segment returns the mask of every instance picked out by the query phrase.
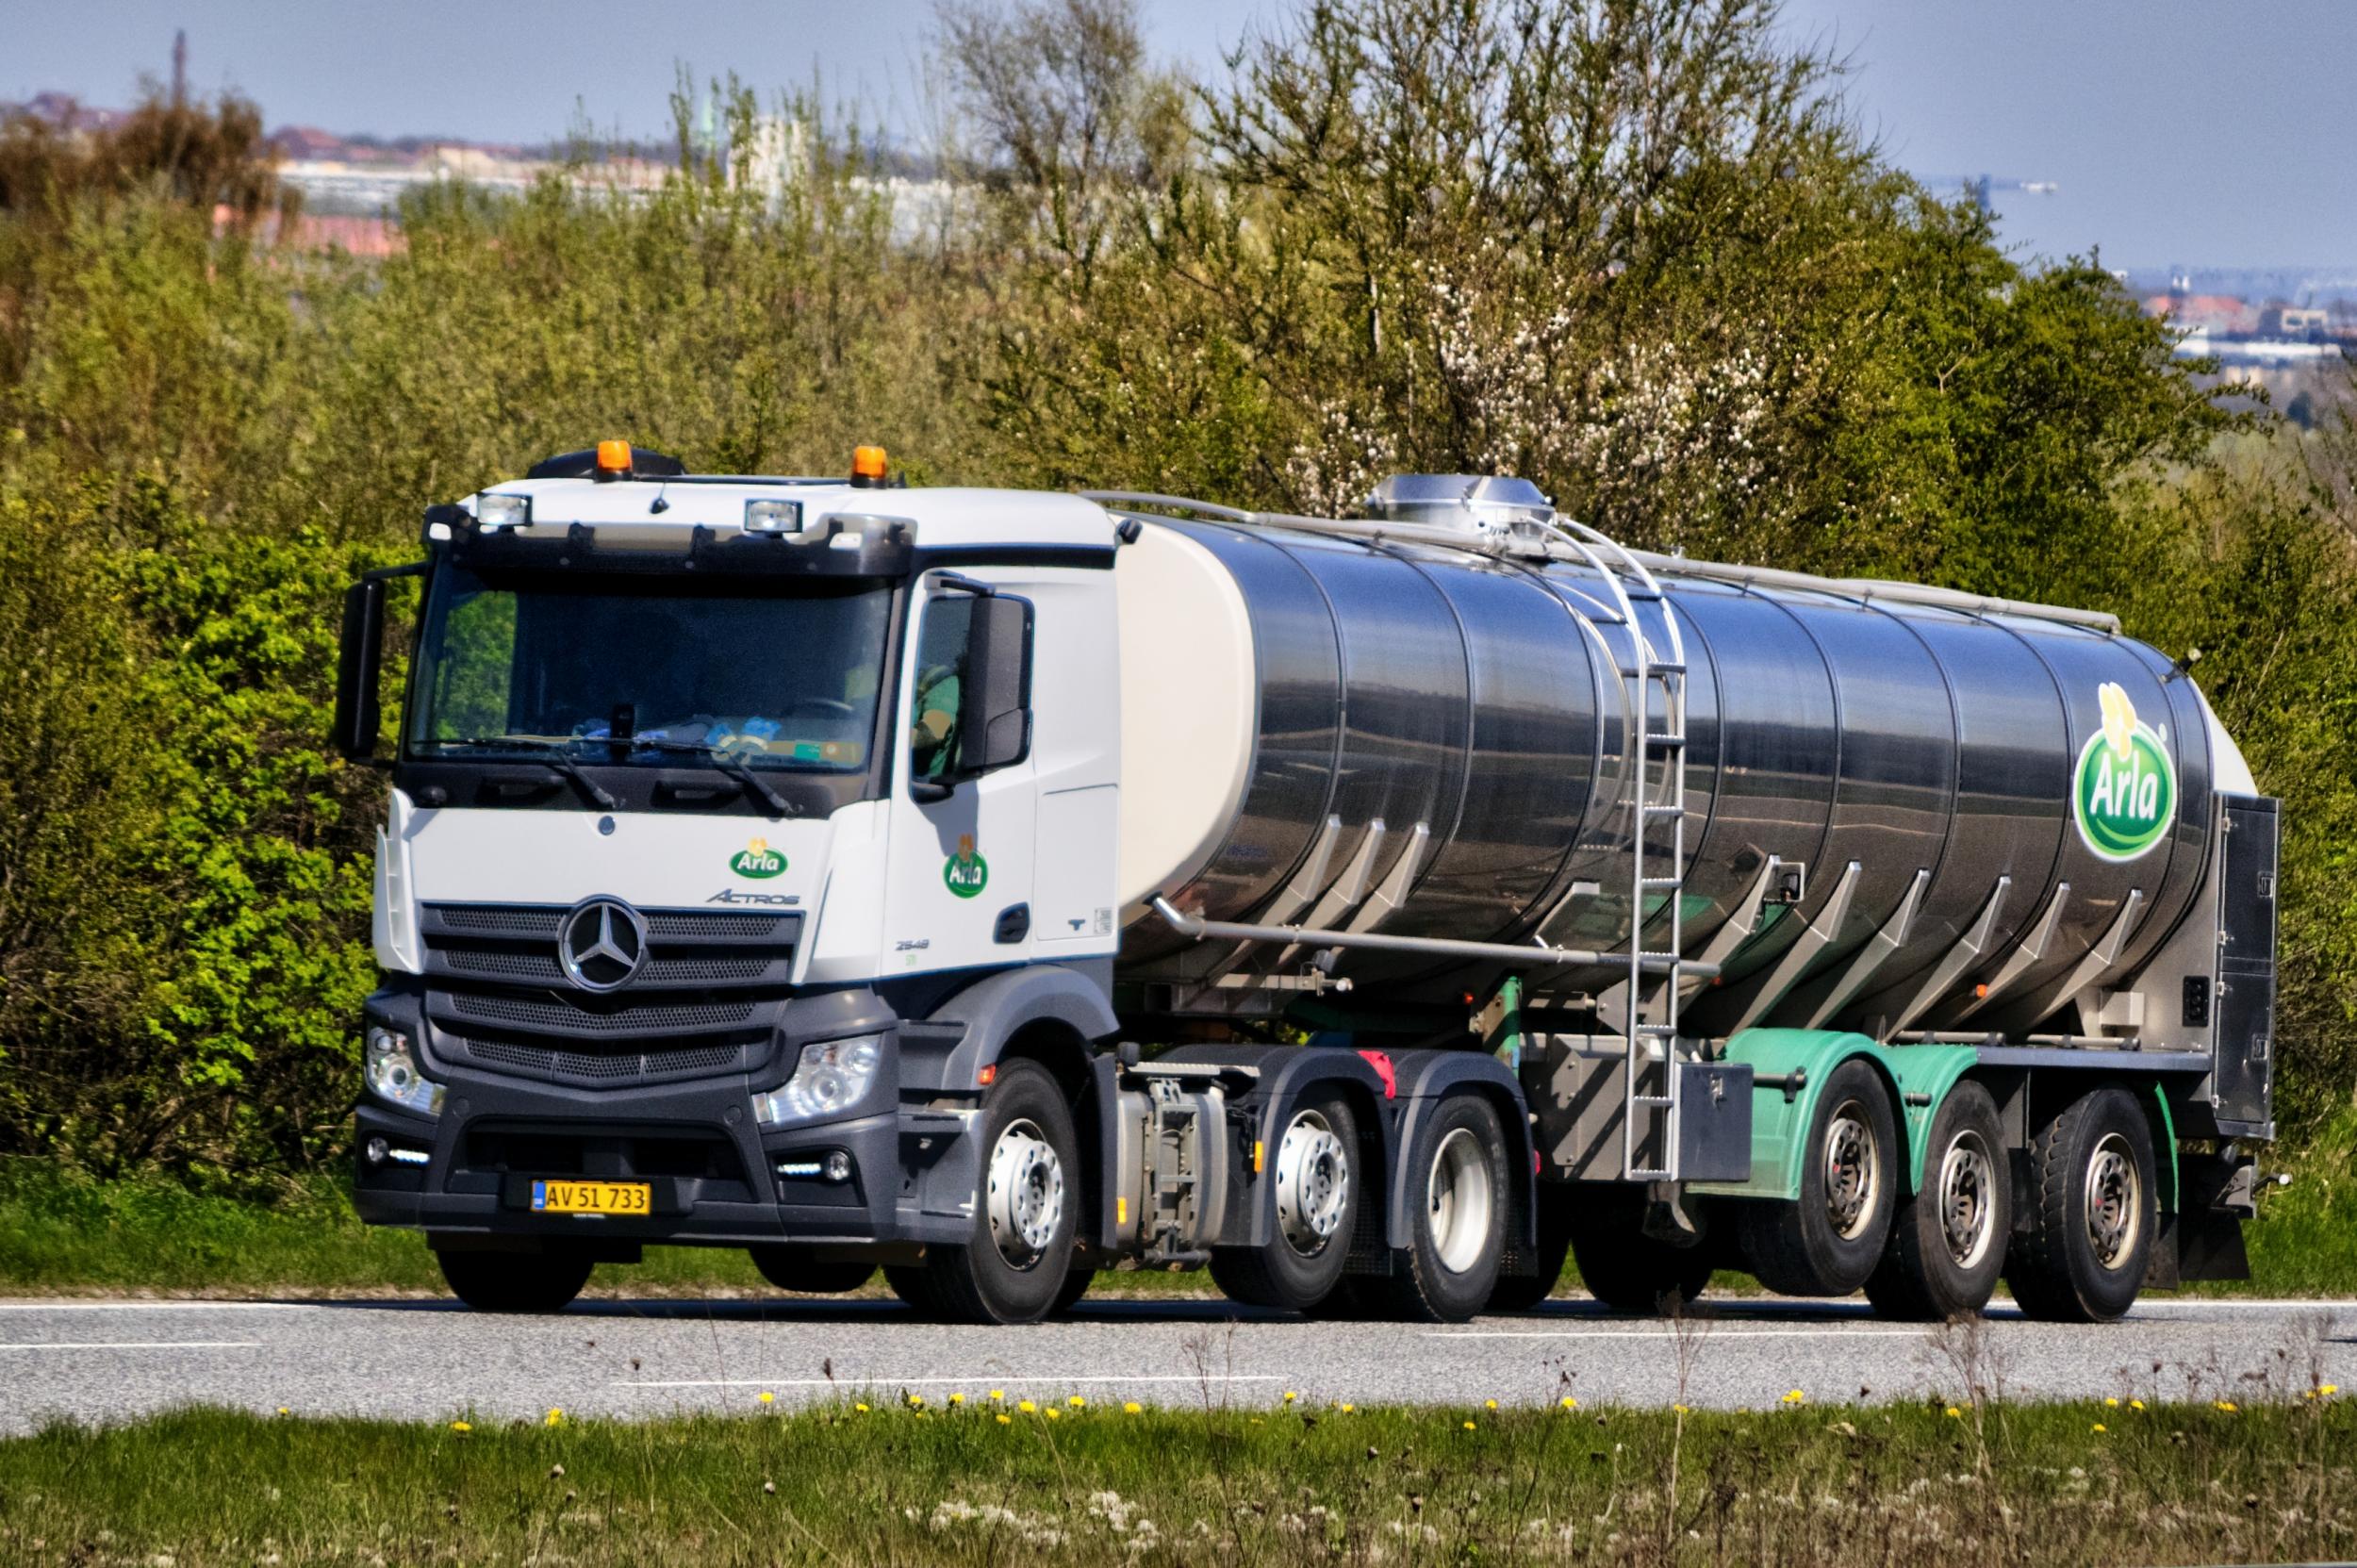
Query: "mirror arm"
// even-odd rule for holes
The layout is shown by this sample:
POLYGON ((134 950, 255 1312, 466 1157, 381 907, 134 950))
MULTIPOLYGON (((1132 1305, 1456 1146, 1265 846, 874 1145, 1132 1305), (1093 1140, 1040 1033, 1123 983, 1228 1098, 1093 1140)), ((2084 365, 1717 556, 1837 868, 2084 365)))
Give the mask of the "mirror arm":
POLYGON ((951 571, 938 571, 932 575, 931 582, 935 586, 967 593, 985 599, 997 597, 998 590, 991 585, 951 571))

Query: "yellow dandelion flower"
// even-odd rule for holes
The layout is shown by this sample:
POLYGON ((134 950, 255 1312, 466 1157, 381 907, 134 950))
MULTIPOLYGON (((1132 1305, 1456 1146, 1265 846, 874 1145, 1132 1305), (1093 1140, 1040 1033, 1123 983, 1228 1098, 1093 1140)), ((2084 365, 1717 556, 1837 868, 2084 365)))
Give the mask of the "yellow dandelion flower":
POLYGON ((288 1407, 285 1406, 277 1407, 277 1414, 281 1416, 285 1416, 290 1413, 288 1407))
POLYGON ((989 1394, 989 1398, 994 1401, 1003 1401, 1005 1396, 1002 1389, 992 1389, 989 1394))
POLYGON ((561 1408, 550 1408, 544 1417, 544 1426, 552 1428, 564 1426, 566 1419, 561 1408))
POLYGON ((1063 1412, 1051 1406, 1045 1412, 1047 1419, 1052 1421, 1061 1419, 1063 1412))
POLYGON ((2133 1398, 2129 1401, 2129 1405, 2132 1410, 2140 1411, 2146 1409, 2145 1403, 2139 1398, 2133 1398))
POLYGON ((2219 1400, 2214 1402, 2215 1408, 2222 1412, 2234 1413, 2239 1410, 2235 1402, 2229 1400, 2219 1400))
POLYGON ((1578 1409, 1578 1400, 1566 1395, 1558 1400, 1558 1408, 1567 1411, 1578 1409))
POLYGON ((1143 1407, 1138 1401, 1127 1401, 1123 1406, 1124 1413, 1136 1414, 1141 1413, 1143 1407))
POLYGON ((1796 1388, 1789 1391, 1782 1396, 1781 1403, 1790 1406, 1795 1406, 1805 1403, 1805 1394, 1800 1389, 1796 1388))
POLYGON ((1084 1408, 1086 1403, 1084 1397, 1078 1395, 1074 1395, 1067 1397, 1066 1403, 1069 1408, 1076 1410, 1084 1408))
POLYGON ((1024 1399, 1018 1402, 1018 1410, 1025 1413, 1034 1413, 1037 1409, 1035 1402, 1030 1399, 1024 1399))
POLYGON ((2108 1396, 2103 1400, 2103 1404, 2108 1408, 2118 1408, 2120 1401, 2116 1397, 2108 1396))
POLYGON ((1673 1412, 1680 1414, 1690 1413, 1690 1407, 1681 1403, 1673 1405, 1673 1412))
POLYGON ((1959 1407, 1950 1404, 1945 1411, 1946 1417, 1954 1418, 1961 1418, 1962 1412, 1959 1407))
POLYGON ((1477 1429, 1476 1425, 1473 1420, 1467 1420, 1462 1423, 1463 1429, 1469 1431, 1474 1431, 1477 1429))
POLYGON ((1350 1413, 1354 1411, 1355 1406, 1349 1402, 1343 1402, 1340 1407, 1341 1411, 1344 1413, 1350 1413))
POLYGON ((766 1405, 775 1403, 775 1396, 773 1392, 764 1390, 757 1396, 757 1401, 766 1405))
POLYGON ((996 1414, 996 1420, 998 1425, 1007 1426, 1012 1424, 1012 1417, 1002 1411, 996 1414))
POLYGON ((910 1408, 921 1410, 926 1402, 921 1395, 910 1394, 907 1397, 907 1403, 910 1408))
POLYGON ((458 1420, 451 1423, 451 1429, 462 1435, 469 1433, 472 1430, 470 1423, 463 1420, 458 1420))
POLYGON ((2334 1395, 2339 1392, 2336 1384, 2331 1383, 2326 1383, 2321 1386, 2319 1393, 2328 1397, 2334 1395))
POLYGON ((962 1406, 965 1399, 965 1395, 961 1392, 954 1393, 948 1396, 948 1403, 953 1406, 962 1406))
POLYGON ((2096 1433, 2103 1433, 2107 1431, 2107 1427, 2102 1423, 2099 1422, 2092 1425, 2092 1431, 2096 1433))
POLYGON ((1290 1404, 1295 1401, 1298 1396, 1296 1391, 1284 1391, 1282 1397, 1283 1402, 1290 1404))
POLYGON ((854 1408, 856 1411, 864 1413, 868 1412, 870 1408, 868 1405, 863 1402, 855 1403, 854 1408))

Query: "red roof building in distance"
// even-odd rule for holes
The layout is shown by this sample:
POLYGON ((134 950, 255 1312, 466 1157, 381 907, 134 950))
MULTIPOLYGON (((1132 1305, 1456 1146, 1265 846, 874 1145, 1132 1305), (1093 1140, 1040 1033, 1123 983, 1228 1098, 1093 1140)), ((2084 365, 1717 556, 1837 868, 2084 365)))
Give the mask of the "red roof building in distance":
POLYGON ((2142 302, 2142 310, 2149 316, 2165 316, 2182 328, 2220 333, 2245 333, 2253 329, 2256 314, 2243 299, 2229 295, 2180 293, 2175 291, 2151 296, 2142 302))

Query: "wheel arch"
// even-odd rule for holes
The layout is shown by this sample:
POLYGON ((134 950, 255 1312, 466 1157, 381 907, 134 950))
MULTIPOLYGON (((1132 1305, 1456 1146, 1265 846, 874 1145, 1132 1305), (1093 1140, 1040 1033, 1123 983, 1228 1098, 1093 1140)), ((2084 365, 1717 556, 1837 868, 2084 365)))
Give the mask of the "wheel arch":
POLYGON ((1976 1048, 1964 1045, 1884 1046, 1862 1034, 1839 1031, 1751 1030, 1731 1038, 1725 1059, 1754 1068, 1753 1173, 1743 1181, 1691 1182, 1694 1193, 1712 1196, 1794 1200, 1800 1196, 1807 1133, 1826 1081, 1846 1062, 1864 1059, 1873 1070, 1887 1095, 1901 1147, 1898 1152, 1903 1192, 1911 1194, 1920 1188, 1930 1126, 1941 1100, 1980 1061, 1976 1048))
POLYGON ((1454 1092, 1468 1088, 1483 1097, 1498 1114, 1505 1141, 1508 1210, 1500 1274, 1512 1274, 1514 1258, 1535 1247, 1536 1188, 1535 1147, 1526 1104, 1513 1073, 1494 1056, 1472 1051, 1423 1050, 1399 1053, 1391 1058, 1397 1087, 1398 1114, 1386 1184, 1384 1242, 1394 1252, 1412 1246, 1407 1224, 1416 1206, 1409 1193, 1414 1175, 1406 1157, 1426 1119, 1454 1092))

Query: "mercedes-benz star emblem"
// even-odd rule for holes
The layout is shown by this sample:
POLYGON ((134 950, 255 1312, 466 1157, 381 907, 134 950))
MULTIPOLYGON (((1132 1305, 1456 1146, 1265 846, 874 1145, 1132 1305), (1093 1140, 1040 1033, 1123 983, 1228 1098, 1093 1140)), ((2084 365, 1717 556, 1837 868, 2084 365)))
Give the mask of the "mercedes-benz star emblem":
POLYGON ((646 958, 648 927, 645 918, 628 903, 609 896, 587 899, 568 914, 560 927, 558 946, 561 967, 578 987, 594 992, 608 992, 626 984, 637 972, 646 958))

